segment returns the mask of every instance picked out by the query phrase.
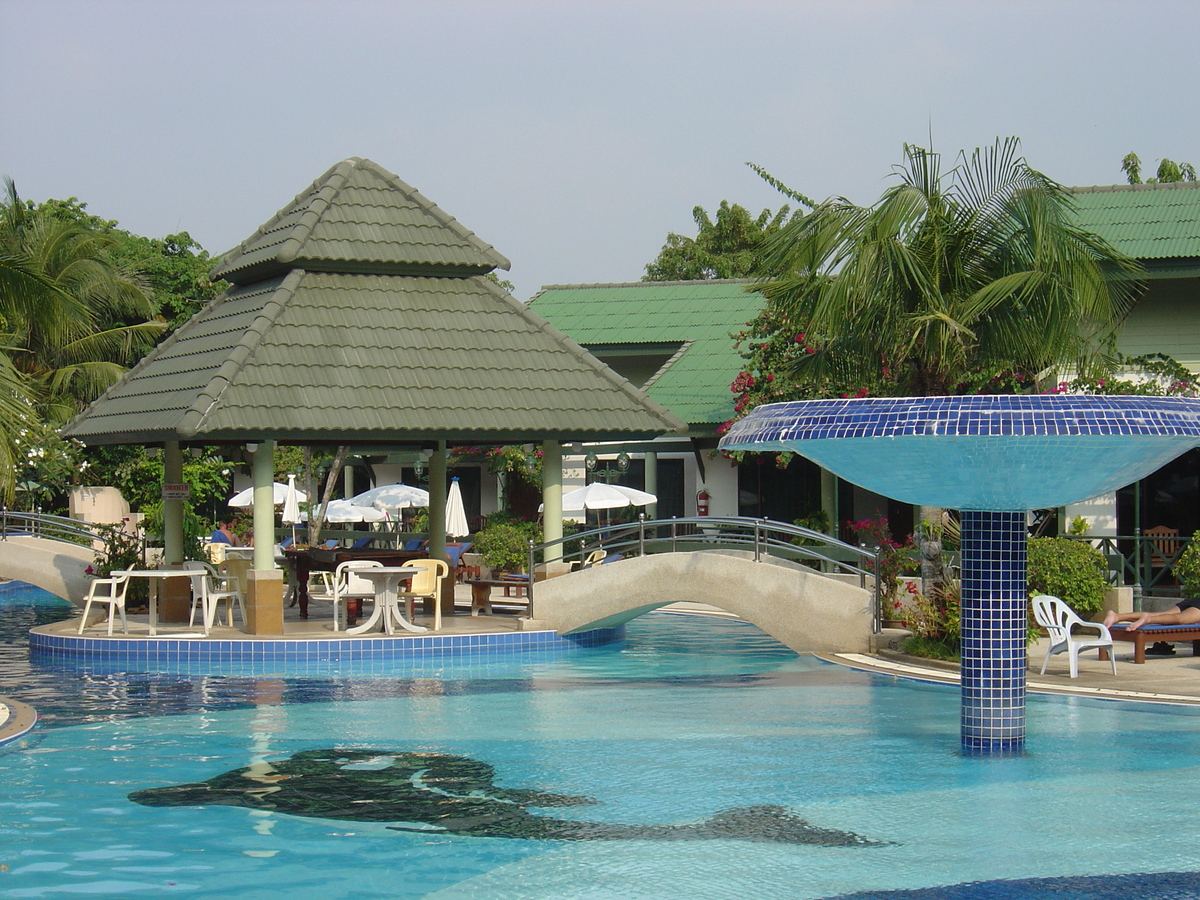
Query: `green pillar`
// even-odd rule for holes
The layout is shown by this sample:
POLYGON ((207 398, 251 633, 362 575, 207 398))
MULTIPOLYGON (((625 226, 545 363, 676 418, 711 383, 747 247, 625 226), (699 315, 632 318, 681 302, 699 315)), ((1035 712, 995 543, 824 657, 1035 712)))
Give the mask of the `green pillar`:
MULTIPOLYGON (((164 563, 168 565, 178 565, 184 561, 183 513, 184 500, 180 499, 163 499, 164 552, 164 563)), ((183 483, 183 459, 182 450, 178 441, 166 441, 163 448, 164 468, 164 484, 178 485, 183 483)))
MULTIPOLYGON (((542 448, 543 455, 543 540, 547 542, 560 539, 563 535, 562 498, 562 446, 557 440, 544 440, 542 448)), ((546 563, 562 561, 562 544, 546 549, 544 560, 546 563)))
POLYGON ((446 552, 446 506, 448 486, 447 481, 447 447, 445 441, 439 441, 429 463, 429 492, 430 496, 429 517, 429 556, 433 559, 444 559, 446 552))
MULTIPOLYGON (((658 456, 657 452, 652 451, 644 453, 644 491, 657 496, 658 492, 657 477, 657 468, 658 456)), ((644 510, 647 519, 657 519, 657 503, 653 503, 646 506, 644 510)))
POLYGON ((275 443, 272 439, 259 443, 253 455, 252 468, 253 494, 253 569, 265 571, 274 569, 274 519, 273 484, 274 480, 273 459, 275 443))
POLYGON ((830 523, 828 533, 833 537, 837 537, 839 533, 838 478, 835 474, 825 469, 821 469, 821 501, 823 511, 827 514, 830 523))

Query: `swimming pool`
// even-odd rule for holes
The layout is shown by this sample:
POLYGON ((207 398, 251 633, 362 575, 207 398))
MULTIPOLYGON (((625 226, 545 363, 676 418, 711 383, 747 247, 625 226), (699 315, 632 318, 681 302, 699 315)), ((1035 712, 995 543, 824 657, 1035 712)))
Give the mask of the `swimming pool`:
POLYGON ((1061 697, 1031 696, 1028 752, 1013 758, 969 758, 959 753, 956 689, 862 674, 793 654, 745 623, 656 613, 630 623, 626 643, 571 655, 450 663, 393 676, 138 674, 30 662, 21 641, 30 623, 64 616, 44 595, 0 590, 0 692, 39 706, 43 723, 23 741, 0 750, 0 897, 129 896, 353 898, 864 898, 1200 897, 1194 814, 1178 788, 1193 776, 1200 715, 1188 709, 1061 697), (427 830, 430 800, 453 806, 456 833, 427 830), (201 787, 230 805, 181 806, 201 787), (538 806, 547 796, 591 798, 591 805, 538 806), (404 819, 372 819, 366 810, 381 802, 404 819), (527 826, 542 838, 493 836, 527 826))

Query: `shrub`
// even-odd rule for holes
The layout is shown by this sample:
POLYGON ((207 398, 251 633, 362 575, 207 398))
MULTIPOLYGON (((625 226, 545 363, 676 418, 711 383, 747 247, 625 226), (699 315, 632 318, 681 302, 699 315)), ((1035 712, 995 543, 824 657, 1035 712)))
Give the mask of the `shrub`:
POLYGON ((1173 569, 1183 588, 1185 596, 1192 597, 1200 597, 1200 531, 1196 531, 1178 560, 1174 565, 1173 569))
POLYGON ((1106 565, 1103 555, 1086 542, 1059 537, 1045 537, 1028 539, 1027 579, 1029 595, 1047 594, 1061 598, 1084 619, 1088 619, 1101 611, 1108 586, 1105 575, 1106 565))
POLYGON ((527 527, 514 524, 492 524, 478 533, 472 549, 480 554, 483 562, 495 571, 508 572, 522 572, 528 564, 530 531, 527 527))

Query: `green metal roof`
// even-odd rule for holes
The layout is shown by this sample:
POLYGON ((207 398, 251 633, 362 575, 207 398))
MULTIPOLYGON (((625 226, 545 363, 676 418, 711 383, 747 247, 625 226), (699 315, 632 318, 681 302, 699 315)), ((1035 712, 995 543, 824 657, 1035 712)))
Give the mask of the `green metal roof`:
POLYGON ((702 281, 546 286, 530 302, 530 307, 580 344, 593 349, 680 343, 682 349, 645 388, 647 395, 687 422, 693 434, 709 434, 733 415, 734 396, 729 388, 744 362, 733 347, 732 333, 742 329, 763 307, 761 295, 747 291, 751 282, 744 280, 708 280, 702 281))
MULTIPOLYGON (((443 252, 423 274, 394 274, 383 247, 372 248, 383 273, 309 271, 297 265, 271 278, 232 286, 152 352, 65 429, 64 434, 92 444, 177 441, 200 443, 272 438, 286 442, 371 444, 523 442, 554 438, 565 440, 642 439, 685 429, 684 424, 485 277, 465 274, 471 266, 459 266, 455 278, 438 272, 451 254, 443 252)), ((399 256, 412 261, 405 229, 383 225, 375 233, 395 233, 399 256)), ((449 247, 464 229, 447 223, 445 241, 430 233, 424 246, 449 247)), ((351 171, 382 172, 376 165, 353 159, 351 171)), ((375 209, 405 210, 380 201, 375 209)), ((394 190, 409 196, 401 182, 394 190)))
POLYGON ((437 274, 460 275, 482 274, 497 268, 509 269, 509 261, 408 184, 370 160, 352 157, 332 167, 224 259, 213 271, 211 276, 242 285, 285 273, 293 267, 311 271, 372 272, 379 274, 437 274))
POLYGON ((1200 258, 1200 182, 1178 182, 1177 183, 1078 187, 1070 188, 1078 213, 1078 222, 1085 229, 1103 237, 1124 253, 1149 263, 1159 260, 1200 258))

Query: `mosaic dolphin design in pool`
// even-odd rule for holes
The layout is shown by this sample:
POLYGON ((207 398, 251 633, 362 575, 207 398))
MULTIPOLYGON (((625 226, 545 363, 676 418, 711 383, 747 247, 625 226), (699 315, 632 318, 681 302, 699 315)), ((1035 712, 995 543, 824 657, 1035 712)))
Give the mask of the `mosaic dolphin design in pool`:
POLYGON ((496 787, 493 766, 465 756, 435 753, 329 749, 300 752, 288 759, 230 771, 201 782, 137 791, 128 796, 136 803, 154 807, 230 805, 307 817, 388 823, 391 829, 476 836, 555 840, 610 840, 633 839, 670 840, 717 839, 832 846, 870 846, 878 843, 853 833, 813 826, 779 806, 761 805, 722 811, 703 823, 678 825, 627 825, 566 820, 532 814, 525 809, 591 805, 597 802, 588 797, 496 787))

